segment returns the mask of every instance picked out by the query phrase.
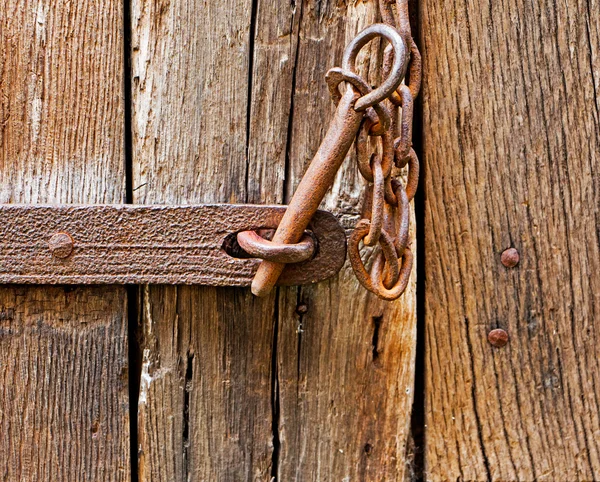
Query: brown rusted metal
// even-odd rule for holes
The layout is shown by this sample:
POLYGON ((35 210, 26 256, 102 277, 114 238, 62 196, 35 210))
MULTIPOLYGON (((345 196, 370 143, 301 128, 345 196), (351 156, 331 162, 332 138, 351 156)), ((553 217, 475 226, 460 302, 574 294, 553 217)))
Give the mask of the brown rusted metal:
MULTIPOLYGON (((327 79, 332 97, 337 106, 336 112, 326 135, 300 183, 272 240, 277 243, 296 243, 306 228, 306 224, 333 183, 336 174, 358 132, 361 122, 365 115, 372 119, 371 111, 379 118, 373 131, 384 134, 390 122, 385 107, 380 103, 396 91, 404 76, 406 65, 407 50, 403 40, 394 28, 383 24, 376 24, 362 31, 348 46, 344 53, 341 69, 334 69, 329 72, 327 79), (373 90, 355 73, 355 61, 359 52, 368 42, 377 37, 383 37, 391 44, 394 51, 393 65, 388 76, 378 88, 373 90), (342 81, 346 81, 346 89, 343 94, 339 94, 339 86, 342 81)), ((263 260, 252 283, 252 290, 255 295, 264 296, 272 289, 284 268, 283 264, 263 260)), ((377 236, 375 231, 370 238, 377 236)))
POLYGON ((508 333, 502 329, 494 329, 489 332, 488 336, 488 340, 491 345, 498 348, 504 347, 508 343, 509 339, 508 333))
MULTIPOLYGON (((400 296, 407 286, 412 268, 413 257, 409 248, 410 216, 409 203, 414 197, 418 185, 419 171, 418 157, 412 147, 412 129, 414 109, 414 99, 420 90, 421 78, 421 57, 412 37, 408 12, 408 0, 379 0, 381 16, 385 23, 396 28, 406 44, 410 46, 410 59, 408 80, 383 101, 391 113, 392 122, 387 136, 394 136, 393 147, 394 164, 401 169, 408 165, 408 176, 405 188, 399 180, 386 173, 384 184, 385 188, 383 199, 378 188, 373 187, 373 199, 368 202, 372 206, 368 219, 361 220, 349 241, 349 250, 351 263, 359 281, 368 289, 384 299, 391 300, 400 296), (384 204, 384 218, 379 240, 381 251, 377 253, 369 276, 360 257, 360 244, 369 245, 373 244, 371 233, 363 240, 366 226, 370 226, 371 231, 379 232, 381 204, 384 204), (395 249, 394 256, 389 248, 391 233, 394 233, 393 241, 395 249)), ((370 137, 383 134, 370 129, 367 136, 362 130, 356 140, 358 164, 360 172, 367 181, 374 182, 371 166, 377 159, 377 154, 370 154, 370 137)), ((382 70, 384 76, 389 76, 395 69, 393 54, 389 46, 384 50, 382 70)))
POLYGON ((242 249, 247 253, 253 257, 280 263, 296 263, 308 260, 312 257, 315 251, 315 243, 313 239, 310 235, 305 233, 300 241, 295 244, 279 244, 261 237, 256 231, 244 231, 237 234, 237 240, 242 249))
MULTIPOLYGON (((69 284, 121 284, 125 283, 196 284, 219 286, 249 286, 261 260, 232 257, 228 252, 236 253, 230 245, 235 243, 236 234, 242 231, 277 227, 285 211, 286 206, 221 205, 181 206, 98 205, 86 206, 44 206, 0 205, 0 283, 69 284)), ((308 284, 325 279, 335 274, 344 263, 346 246, 345 233, 334 216, 326 212, 318 211, 306 224, 319 249, 307 261, 287 265, 278 283, 284 285, 308 284)))
POLYGON ((52 254, 55 258, 62 259, 68 258, 71 254, 73 250, 73 240, 71 236, 67 233, 61 232, 53 235, 48 242, 48 246, 52 254))
POLYGON ((502 252, 501 261, 504 266, 508 268, 513 268, 519 263, 520 259, 520 255, 518 251, 514 248, 509 248, 502 252))
POLYGON ((374 24, 360 32, 350 43, 347 47, 344 52, 342 63, 342 69, 350 72, 355 73, 355 62, 359 52, 368 42, 378 37, 383 37, 389 42, 394 53, 393 58, 393 64, 388 75, 380 86, 362 97, 356 101, 355 107, 357 111, 362 111, 389 98, 396 90, 404 78, 407 62, 406 63, 408 53, 403 39, 392 26, 384 24, 374 24))
POLYGON ((307 313, 308 311, 308 306, 306 303, 302 302, 298 304, 296 308, 296 313, 299 315, 303 315, 307 313))
MULTIPOLYGON (((277 243, 297 243, 305 230, 308 223, 327 191, 334 181, 335 175, 346 155, 354 139, 363 115, 354 109, 354 103, 359 96, 352 87, 348 87, 338 105, 335 116, 323 141, 303 178, 278 227, 273 239, 277 243)), ((258 296, 263 296, 269 293, 277 281, 285 266, 284 264, 263 260, 252 283, 252 292, 258 296)))

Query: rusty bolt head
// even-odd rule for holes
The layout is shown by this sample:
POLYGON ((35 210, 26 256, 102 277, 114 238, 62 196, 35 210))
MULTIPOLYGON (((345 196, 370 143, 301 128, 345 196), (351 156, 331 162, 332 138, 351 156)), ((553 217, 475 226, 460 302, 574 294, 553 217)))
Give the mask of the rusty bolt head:
POLYGON ((509 338, 508 334, 505 330, 501 329, 494 329, 489 332, 488 336, 488 340, 491 345, 498 348, 504 347, 508 342, 509 338))
POLYGON ((504 266, 508 268, 514 267, 519 263, 520 257, 519 252, 514 248, 508 248, 502 253, 501 257, 501 261, 504 266))
POLYGON ((307 313, 308 311, 308 305, 305 303, 299 303, 296 308, 296 313, 299 315, 303 315, 307 313))
POLYGON ((73 240, 69 234, 63 232, 59 232, 54 234, 50 239, 48 243, 50 251, 55 258, 62 259, 66 258, 70 256, 73 250, 73 240))

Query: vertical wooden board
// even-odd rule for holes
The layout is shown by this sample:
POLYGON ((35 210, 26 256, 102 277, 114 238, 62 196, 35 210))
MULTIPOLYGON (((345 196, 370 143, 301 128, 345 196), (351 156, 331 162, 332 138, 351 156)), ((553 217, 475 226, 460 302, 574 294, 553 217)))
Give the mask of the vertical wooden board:
POLYGON ((0 162, 0 203, 116 203, 124 200, 123 113, 123 71, 122 2, 115 0, 104 2, 93 0, 77 2, 47 0, 33 3, 22 0, 7 0, 2 3, 0 12, 1 30, 0 85, 2 96, 0 103, 0 131, 2 140, 0 162))
MULTIPOLYGON (((280 480, 310 479, 321 464, 323 481, 345 473, 402 478, 412 394, 415 326, 413 284, 408 300, 386 307, 366 296, 346 267, 342 279, 305 292, 316 315, 305 315, 312 336, 299 344, 295 311, 299 289, 287 289, 264 300, 253 298, 247 290, 202 288, 146 287, 142 303, 143 363, 139 410, 140 480, 269 480, 271 475, 280 480), (335 404, 354 406, 342 410, 345 426, 318 431, 333 420, 329 411, 318 408, 331 398, 316 391, 307 399, 305 416, 296 418, 293 413, 299 409, 296 367, 301 362, 312 387, 327 382, 327 359, 333 356, 340 373, 330 386, 335 404), (329 451, 340 443, 348 444, 350 457, 331 459, 329 451), (337 340, 331 351, 325 349, 326 342, 347 322, 353 327, 337 340), (340 303, 353 299, 361 318, 338 307, 340 293, 346 293, 340 303), (364 391, 379 402, 358 409, 364 391), (356 379, 351 370, 359 363, 360 380, 348 388, 343 381, 356 379), (381 370, 372 363, 373 353, 381 353, 381 370), (303 445, 316 446, 306 463, 303 445), (348 423, 357 409, 362 413, 359 424, 348 423), (299 459, 300 466, 292 478, 293 465, 299 459), (379 340, 373 352, 374 330, 379 340)), ((258 0, 254 6, 241 2, 154 5, 144 1, 134 2, 132 12, 134 202, 169 203, 216 201, 280 202, 284 197, 283 177, 290 179, 287 189, 293 188, 318 145, 333 110, 323 78, 327 68, 340 61, 343 48, 362 23, 373 19, 373 5, 360 5, 346 18, 346 9, 319 2, 294 2, 282 6, 258 0), (305 34, 306 45, 300 62, 299 30, 304 8, 310 9, 309 28, 324 35, 305 34), (230 39, 246 39, 242 46, 230 39)), ((345 223, 351 224, 358 219, 360 186, 354 167, 345 167, 332 205, 345 223)))
POLYGON ((270 358, 274 314, 272 299, 270 313, 264 301, 252 297, 249 290, 163 286, 144 287, 143 305, 146 312, 143 316, 143 361, 139 405, 139 480, 268 480, 271 464, 270 358))
POLYGON ((99 481, 129 481, 127 328, 125 290, 119 287, 86 288, 32 287, 15 287, 0 289, 0 394, 0 428, 0 472, 4 481, 99 481))
MULTIPOLYGON (((413 396, 416 329, 415 271, 406 293, 397 302, 385 303, 368 293, 359 285, 348 262, 336 278, 314 286, 281 290, 277 345, 277 376, 276 410, 278 431, 277 480, 286 481, 322 480, 405 480, 409 473, 407 451, 413 396), (305 313, 296 311, 296 307, 304 305, 309 310, 305 313)), ((289 194, 293 191, 324 135, 333 111, 324 77, 329 68, 339 66, 345 46, 360 30, 377 20, 377 2, 353 3, 303 1, 300 5, 302 9, 296 65, 290 145, 289 194)), ((357 171, 355 156, 351 154, 344 164, 323 206, 335 213, 346 228, 352 228, 360 216, 365 185, 357 171)), ((379 82, 377 68, 378 45, 372 43, 361 56, 360 66, 374 84, 379 82)))
MULTIPOLYGON (((293 68, 295 8, 260 2, 230 0, 226 2, 172 2, 158 5, 153 2, 133 1, 132 11, 134 202, 176 204, 198 202, 277 202, 282 200, 293 68)), ((139 408, 140 480, 269 480, 273 448, 271 366, 275 318, 276 294, 264 299, 255 299, 248 290, 193 287, 146 287, 142 303, 142 333, 143 367, 139 408)))
MULTIPOLYGON (((123 115, 123 5, 120 1, 94 2, 43 1, 35 3, 11 0, 0 5, 0 140, 0 202, 37 203, 84 203, 121 202, 124 197, 123 115)), ((87 288, 3 287, 0 292, 0 473, 3 480, 35 481, 44 480, 126 481, 130 478, 129 439, 127 309, 125 290, 119 287, 87 288)))
POLYGON ((249 92, 248 156, 246 178, 246 203, 283 203, 283 199, 289 144, 290 113, 293 107, 293 89, 295 82, 298 41, 298 33, 301 10, 300 2, 291 2, 275 5, 271 2, 263 0, 255 0, 256 10, 253 23, 252 68, 248 86, 249 92))
POLYGON ((564 2, 507 0, 499 2, 421 2, 424 60, 424 117, 426 288, 426 468, 428 480, 596 480, 600 478, 600 385, 599 313, 600 269, 599 96, 600 77, 598 1, 568 0, 564 2), (487 333, 494 328, 504 328, 511 338, 506 348, 493 348, 487 341, 487 333), (509 270, 500 263, 501 252, 512 245, 522 255, 518 266, 509 270))
POLYGON ((173 204, 214 202, 243 202, 245 198, 247 103, 251 0, 227 0, 222 2, 133 0, 131 4, 132 40, 133 179, 134 199, 136 203, 173 204))

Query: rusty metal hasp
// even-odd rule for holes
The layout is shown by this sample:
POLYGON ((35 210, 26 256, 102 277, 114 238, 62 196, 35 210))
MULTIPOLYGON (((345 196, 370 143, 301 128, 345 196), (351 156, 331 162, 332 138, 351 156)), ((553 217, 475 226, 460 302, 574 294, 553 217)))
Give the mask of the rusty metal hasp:
MULTIPOLYGON (((410 200, 414 197, 418 181, 419 163, 412 146, 413 101, 420 89, 421 75, 420 55, 411 36, 407 0, 378 0, 384 23, 372 25, 358 34, 345 49, 341 68, 331 68, 326 77, 332 99, 337 107, 334 117, 322 142, 299 185, 273 238, 276 244, 299 243, 309 221, 333 183, 337 172, 354 142, 360 174, 370 183, 365 202, 366 212, 349 239, 349 257, 358 280, 363 286, 384 300, 397 299, 406 289, 412 268, 413 258, 409 245, 410 200), (375 89, 356 72, 356 59, 362 48, 370 41, 378 38, 388 42, 383 57, 382 73, 385 80, 375 89), (380 247, 369 274, 360 256, 360 244, 380 247), (394 165, 398 171, 408 166, 407 186, 392 172, 394 165), (408 69, 409 79, 404 78, 408 69)), ((287 265, 278 260, 266 258, 261 264, 252 283, 252 290, 255 295, 262 296, 270 292, 287 265)))
POLYGON ((0 205, 0 283, 55 284, 138 284, 143 283, 166 284, 198 284, 216 286, 249 286, 261 260, 254 257, 287 263, 278 284, 295 285, 312 283, 326 279, 337 273, 345 261, 346 241, 344 230, 332 214, 318 210, 303 231, 301 243, 288 246, 280 246, 268 240, 284 214, 286 206, 269 206, 216 204, 191 206, 89 205, 76 206, 0 205))

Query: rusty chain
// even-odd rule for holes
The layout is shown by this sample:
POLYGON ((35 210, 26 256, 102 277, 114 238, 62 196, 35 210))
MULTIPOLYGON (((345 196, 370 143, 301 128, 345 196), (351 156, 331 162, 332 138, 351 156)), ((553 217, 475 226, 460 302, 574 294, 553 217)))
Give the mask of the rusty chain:
POLYGON ((271 241, 266 241, 256 234, 240 233, 237 240, 248 252, 263 259, 252 283, 252 292, 260 296, 268 293, 276 282, 286 263, 302 261, 313 252, 304 232, 325 194, 332 184, 336 173, 353 142, 356 150, 359 172, 370 185, 365 194, 366 217, 359 221, 348 242, 349 259, 357 278, 365 288, 386 300, 396 299, 405 291, 412 270, 413 258, 409 245, 410 203, 416 192, 419 174, 419 162, 412 145, 413 103, 420 90, 421 78, 421 56, 411 35, 407 0, 378 0, 383 23, 373 25, 360 32, 345 49, 341 68, 333 68, 327 73, 326 78, 331 97, 338 108, 327 133, 297 189, 271 241), (382 76, 384 80, 380 86, 374 89, 356 72, 356 58, 366 44, 375 38, 384 38, 388 43, 383 55, 382 76), (373 247, 379 246, 369 274, 360 256, 360 243, 373 247), (409 167, 406 186, 394 174, 394 166, 397 170, 409 167))
MULTIPOLYGON (((418 183, 419 163, 412 145, 412 131, 414 98, 419 94, 421 79, 421 57, 411 34, 407 0, 379 0, 380 13, 384 22, 396 29, 410 49, 410 57, 408 67, 408 82, 400 84, 396 90, 380 104, 379 110, 386 110, 385 117, 390 117, 391 121, 387 126, 387 119, 382 122, 382 116, 374 108, 374 115, 366 113, 355 142, 359 172, 372 186, 366 193, 365 205, 370 208, 366 210, 367 217, 360 220, 349 240, 349 257, 355 274, 363 286, 383 299, 390 300, 398 298, 406 289, 412 268, 413 258, 409 245, 410 202, 414 197, 418 183), (361 258, 359 249, 361 241, 366 246, 380 245, 380 250, 376 253, 370 275, 367 271, 361 258), (405 187, 400 180, 392 178, 392 163, 398 170, 408 166, 408 175, 405 187), (369 149, 370 140, 377 140, 378 149, 369 149)), ((389 47, 384 51, 383 76, 389 78, 389 72, 393 70, 392 51, 389 47)))

